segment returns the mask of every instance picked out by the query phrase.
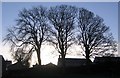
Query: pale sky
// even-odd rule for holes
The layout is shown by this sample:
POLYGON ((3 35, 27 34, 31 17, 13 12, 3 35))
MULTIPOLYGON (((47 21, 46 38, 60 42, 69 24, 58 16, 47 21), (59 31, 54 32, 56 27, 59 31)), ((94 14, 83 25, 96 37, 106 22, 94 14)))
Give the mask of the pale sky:
POLYGON ((69 3, 65 2, 53 2, 55 3, 49 2, 45 3, 45 2, 38 3, 37 1, 37 3, 33 2, 29 3, 31 2, 8 2, 6 3, 2 3, 2 32, 3 36, 2 37, 4 37, 4 35, 5 35, 7 31, 6 32, 7 28, 9 28, 11 26, 15 25, 16 23, 15 21, 18 16, 19 11, 23 9, 24 8, 31 8, 35 6, 44 5, 42 6, 47 7, 54 6, 63 4, 72 5, 78 7, 82 7, 87 9, 93 12, 98 15, 104 19, 104 23, 108 26, 110 27, 111 32, 112 32, 115 39, 118 40, 118 3, 116 2, 67 2, 69 3))
MULTIPOLYGON (((2 29, 1 27, 2 33, 0 35, 2 34, 2 38, 4 38, 4 36, 5 36, 7 32, 6 30, 10 27, 14 25, 15 25, 16 21, 15 23, 15 19, 19 16, 17 16, 20 10, 22 10, 24 8, 29 8, 27 9, 34 7, 32 6, 37 6, 41 5, 45 7, 47 7, 59 5, 63 4, 72 5, 78 7, 82 8, 80 7, 82 7, 87 9, 98 15, 104 19, 104 23, 108 26, 110 27, 110 31, 112 32, 113 36, 117 42, 118 38, 118 3, 116 2, 3 2, 2 5, 2 29)), ((0 52, 0 54, 4 55, 4 56, 7 60, 10 56, 9 52, 8 54, 9 46, 7 45, 3 47, 3 45, 1 45, 1 48, 2 52, 0 52)), ((54 63, 58 60, 57 59, 58 55, 57 57, 56 55, 55 58, 52 58, 55 56, 50 56, 50 57, 42 57, 45 59, 43 60, 48 59, 52 59, 46 62, 53 62, 53 61, 51 60, 55 59, 56 61, 54 61, 54 63)), ((46 51, 45 52, 47 52, 47 51, 49 49, 47 48, 51 49, 51 48, 47 47, 46 51)), ((49 53, 46 53, 47 54, 45 56, 49 56, 48 54, 49 53)), ((75 55, 71 57, 78 57, 76 56, 75 55)), ((46 64, 44 60, 43 64, 46 64)), ((6 1, 8 0, 4 0, 6 1)), ((54 50, 50 50, 52 51, 54 50)), ((45 54, 44 52, 43 55, 44 54, 45 54)))
POLYGON ((3 2, 118 2, 120 0, 16 0, 18 1, 14 0, 0 0, 3 2))

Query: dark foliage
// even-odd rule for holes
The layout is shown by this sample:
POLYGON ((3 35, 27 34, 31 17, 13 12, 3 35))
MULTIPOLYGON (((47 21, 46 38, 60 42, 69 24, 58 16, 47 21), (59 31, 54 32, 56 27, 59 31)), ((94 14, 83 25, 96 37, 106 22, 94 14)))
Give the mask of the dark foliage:
POLYGON ((64 78, 69 77, 73 77, 73 78, 75 77, 80 78, 78 77, 89 78, 89 77, 96 78, 118 78, 120 77, 119 73, 120 75, 120 72, 118 72, 120 69, 119 64, 120 66, 120 63, 116 64, 112 63, 108 64, 109 63, 104 63, 102 64, 92 64, 88 66, 74 67, 70 68, 72 67, 66 68, 57 67, 55 66, 53 67, 39 66, 35 68, 24 69, 20 70, 13 70, 7 71, 5 75, 1 78, 22 78, 20 77, 25 78, 32 78, 36 77, 34 78, 44 77, 48 78, 49 77, 55 78, 58 77, 56 78, 60 77, 64 78))

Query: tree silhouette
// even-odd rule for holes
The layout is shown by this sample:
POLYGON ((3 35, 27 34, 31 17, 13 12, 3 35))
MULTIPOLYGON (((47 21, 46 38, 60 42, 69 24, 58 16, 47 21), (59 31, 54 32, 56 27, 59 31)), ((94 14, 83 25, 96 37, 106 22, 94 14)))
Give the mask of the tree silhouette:
POLYGON ((103 54, 109 51, 111 51, 111 53, 115 52, 116 50, 116 45, 114 40, 113 39, 112 34, 109 33, 109 27, 107 27, 104 23, 103 19, 102 18, 87 10, 83 8, 81 8, 79 9, 78 20, 78 29, 79 35, 78 33, 77 39, 82 48, 85 53, 83 54, 86 58, 88 64, 89 62, 90 57, 94 55, 94 56, 97 55, 105 55, 103 54))
MULTIPOLYGON (((23 58, 24 56, 23 54, 22 51, 21 52, 21 54, 20 53, 19 51, 21 47, 21 50, 23 50, 24 50, 24 54, 25 53, 29 51, 30 51, 30 53, 34 51, 38 54, 37 55, 39 65, 41 65, 41 61, 40 56, 41 51, 40 51, 42 43, 46 40, 47 36, 46 37, 48 28, 47 21, 47 15, 46 13, 47 9, 41 6, 37 7, 35 7, 31 9, 23 9, 23 10, 19 12, 18 17, 16 21, 17 22, 16 26, 13 26, 13 28, 9 29, 8 33, 9 32, 8 34, 7 34, 5 39, 3 40, 11 42, 11 48, 13 53, 16 53, 14 54, 13 54, 14 56, 17 52, 17 55, 18 55, 22 55, 20 57, 22 56, 23 58)), ((15 56, 16 59, 18 57, 16 56, 15 56)))
POLYGON ((31 60, 32 50, 33 48, 30 49, 30 51, 29 49, 27 53, 26 48, 19 48, 15 51, 12 51, 12 53, 13 59, 22 65, 29 67, 30 65, 29 60, 31 60))
POLYGON ((50 9, 48 11, 47 8, 41 6, 32 8, 33 9, 23 9, 23 10, 19 12, 17 20, 16 19, 17 24, 10 29, 9 28, 8 33, 6 36, 4 40, 7 42, 7 41, 11 43, 11 48, 12 56, 13 56, 15 60, 23 62, 23 64, 26 64, 30 58, 33 52, 36 52, 37 54, 38 62, 40 66, 41 64, 41 60, 40 56, 41 52, 41 47, 43 43, 43 42, 48 41, 52 43, 60 54, 62 59, 62 63, 64 67, 65 65, 65 57, 67 53, 68 48, 74 43, 75 43, 75 36, 77 36, 77 40, 84 52, 83 54, 86 58, 88 63, 91 56, 95 55, 114 56, 112 55, 116 50, 116 45, 114 40, 112 36, 113 35, 108 32, 109 31, 109 27, 108 27, 104 24, 104 20, 100 17, 89 11, 83 8, 79 8, 79 9, 73 6, 65 5, 59 5, 61 6, 50 7, 50 9), (75 30, 78 30, 78 32, 75 32, 75 30))
POLYGON ((64 61, 66 54, 68 48, 73 44, 74 38, 73 31, 75 27, 74 26, 75 22, 74 21, 76 17, 77 13, 77 8, 72 6, 64 5, 59 5, 61 6, 52 7, 50 8, 48 16, 51 26, 53 26, 50 30, 51 37, 50 35, 49 40, 49 41, 53 43, 54 46, 55 44, 55 47, 60 54, 62 59, 62 63, 64 67, 64 64, 65 66, 64 61))

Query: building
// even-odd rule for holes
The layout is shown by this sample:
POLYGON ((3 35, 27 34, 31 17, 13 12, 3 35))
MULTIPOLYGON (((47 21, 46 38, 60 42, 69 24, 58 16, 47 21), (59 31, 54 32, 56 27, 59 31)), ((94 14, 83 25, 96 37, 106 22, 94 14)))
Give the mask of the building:
POLYGON ((4 73, 6 70, 6 66, 5 61, 2 55, 0 55, 0 78, 1 78, 4 73))
POLYGON ((2 56, 0 54, 0 78, 2 77, 2 56))
MULTIPOLYGON (((77 67, 86 65, 87 62, 86 59, 82 58, 84 59, 78 58, 65 58, 65 66, 68 67, 77 67)), ((58 66, 62 66, 62 59, 60 58, 58 58, 58 66)))
POLYGON ((0 55, 0 78, 3 76, 6 71, 8 66, 12 64, 12 62, 10 61, 5 61, 2 55, 0 55))
POLYGON ((120 64, 120 57, 95 57, 94 62, 95 64, 106 63, 113 63, 120 64))

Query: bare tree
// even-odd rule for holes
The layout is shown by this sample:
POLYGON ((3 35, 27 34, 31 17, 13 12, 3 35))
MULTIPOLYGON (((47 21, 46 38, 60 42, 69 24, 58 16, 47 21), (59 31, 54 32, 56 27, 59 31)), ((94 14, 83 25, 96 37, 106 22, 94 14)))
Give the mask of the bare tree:
POLYGON ((63 63, 61 64, 65 65, 64 62, 64 61, 66 54, 68 48, 73 44, 74 38, 73 31, 75 27, 74 24, 75 26, 75 20, 77 13, 77 8, 72 6, 64 5, 59 5, 61 6, 52 7, 50 8, 48 16, 51 26, 53 26, 50 30, 51 37, 50 35, 49 39, 50 37, 49 41, 53 43, 55 46, 55 47, 60 54, 63 61, 63 63))
MULTIPOLYGON (((16 53, 14 52, 19 53, 23 51, 19 51, 20 49, 23 50, 24 47, 24 53, 25 53, 29 51, 30 51, 30 53, 34 51, 38 54, 37 55, 39 65, 41 65, 41 61, 40 56, 41 51, 40 51, 42 43, 46 40, 47 36, 45 35, 47 35, 47 31, 48 27, 47 22, 48 21, 47 18, 47 9, 41 6, 37 7, 35 7, 31 9, 23 9, 23 10, 19 12, 18 17, 16 21, 17 22, 16 26, 15 26, 8 31, 9 33, 7 34, 5 39, 3 40, 11 42, 11 47, 12 51, 15 51, 12 53, 16 53), (29 50, 26 50, 28 49, 29 46, 29 50)), ((23 54, 22 52, 20 55, 23 56, 25 55, 21 55, 22 54, 23 54)), ((16 57, 17 59, 17 56, 16 57)))
POLYGON ((112 53, 116 51, 116 45, 114 40, 111 34, 109 34, 109 27, 107 27, 104 23, 103 19, 102 18, 87 10, 83 8, 81 8, 79 9, 78 20, 78 31, 79 33, 77 38, 79 43, 79 46, 80 44, 82 48, 85 53, 83 53, 86 58, 87 62, 88 63, 89 63, 90 57, 94 55, 104 55, 104 53, 111 51, 112 53))
MULTIPOLYGON (((14 60, 15 61, 16 61, 22 65, 29 67, 30 65, 29 60, 30 62, 31 58, 33 52, 33 48, 32 48, 28 50, 27 51, 25 47, 19 48, 18 46, 17 49, 14 51, 12 51, 12 56, 14 60)), ((14 47, 14 49, 15 49, 15 48, 14 47)), ((13 49, 12 48, 12 50, 13 50, 13 49)))

